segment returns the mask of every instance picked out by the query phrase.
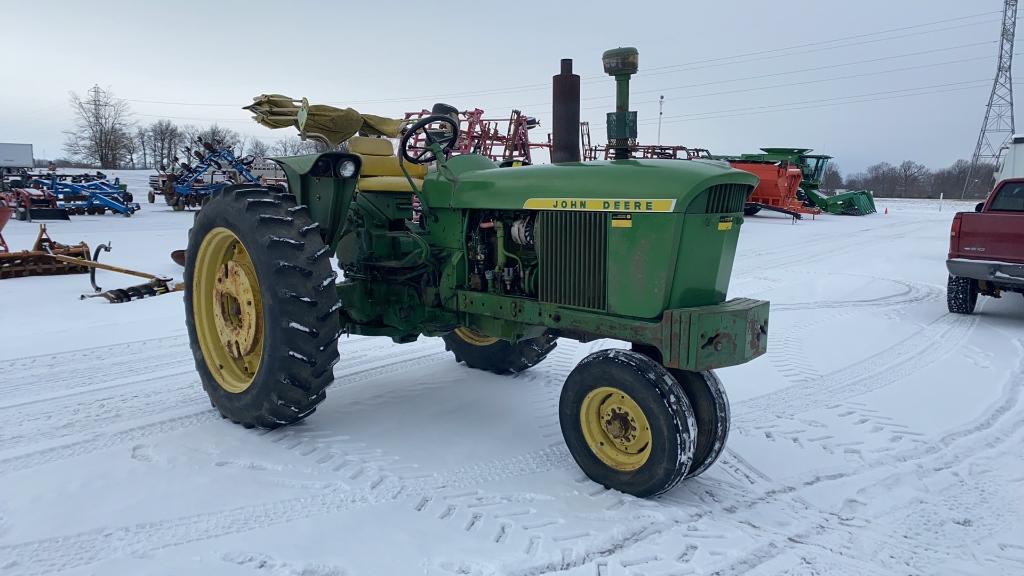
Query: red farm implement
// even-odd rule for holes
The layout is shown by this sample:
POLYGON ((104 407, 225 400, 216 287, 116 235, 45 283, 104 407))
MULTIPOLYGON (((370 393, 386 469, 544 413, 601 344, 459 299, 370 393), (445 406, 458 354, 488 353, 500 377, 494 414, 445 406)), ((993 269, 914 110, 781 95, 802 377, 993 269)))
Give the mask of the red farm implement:
POLYGON ((14 217, 18 220, 26 221, 39 220, 69 220, 69 212, 64 208, 58 206, 58 198, 53 192, 35 186, 29 187, 20 177, 6 181, 0 182, 0 199, 4 200, 8 206, 14 210, 14 217))
POLYGON ((806 206, 797 196, 802 179, 802 171, 798 166, 784 162, 778 162, 730 159, 729 162, 733 168, 749 172, 759 177, 760 181, 745 205, 744 213, 749 216, 764 210, 779 212, 800 219, 804 214, 817 215, 822 212, 819 208, 806 206))
MULTIPOLYGON (((670 159, 689 160, 711 158, 710 152, 706 149, 674 145, 644 145, 632 143, 629 148, 631 158, 652 159, 670 159)), ((589 122, 580 122, 580 139, 583 161, 591 161, 600 159, 609 160, 613 158, 613 149, 603 144, 594 145, 591 140, 589 122)))
MULTIPOLYGON (((460 133, 458 141, 452 151, 453 154, 479 154, 498 162, 521 162, 530 165, 533 161, 531 151, 535 149, 551 149, 550 137, 544 142, 531 142, 529 132, 541 125, 535 118, 525 115, 519 110, 513 110, 507 119, 484 118, 484 111, 478 108, 462 111, 442 105, 443 110, 423 110, 405 113, 405 120, 414 121, 435 114, 446 114, 460 122, 460 133)), ((415 139, 422 139, 423 135, 417 135, 414 139, 414 144, 423 144, 415 139)))
POLYGON ((2 198, 0 198, 0 255, 9 252, 9 248, 2 235, 2 230, 10 219, 14 211, 14 209, 7 205, 6 201, 2 198))
MULTIPOLYGON (((7 250, 0 251, 0 279, 29 276, 89 273, 89 267, 73 260, 78 259, 89 260, 89 247, 84 242, 74 245, 65 245, 52 240, 47 233, 45 225, 40 225, 40 230, 35 242, 30 250, 14 252, 7 250), (71 262, 61 261, 56 257, 69 257, 71 262)), ((0 207, 0 229, 5 222, 4 209, 0 207)))

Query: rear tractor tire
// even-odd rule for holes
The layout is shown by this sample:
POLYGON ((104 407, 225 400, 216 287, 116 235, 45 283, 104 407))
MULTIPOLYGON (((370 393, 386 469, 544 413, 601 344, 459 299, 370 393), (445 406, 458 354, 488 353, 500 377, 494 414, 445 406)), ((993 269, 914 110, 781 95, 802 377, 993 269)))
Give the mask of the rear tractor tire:
POLYGON ((949 312, 959 314, 972 314, 975 310, 979 293, 978 281, 973 279, 949 275, 947 286, 947 305, 949 312))
POLYGON ((463 362, 470 368, 489 371, 498 374, 518 373, 538 364, 557 346, 557 338, 548 334, 514 343, 508 341, 486 336, 468 328, 460 327, 443 337, 446 349, 453 353, 457 362, 463 362))
POLYGON ((565 381, 560 397, 559 418, 564 439, 574 459, 589 478, 607 487, 639 497, 658 495, 674 487, 695 467, 695 456, 698 445, 698 421, 684 388, 665 367, 645 355, 630 350, 611 349, 593 353, 580 362, 565 381))
POLYGON ((184 270, 186 321, 192 353, 203 387, 222 416, 246 427, 274 428, 304 419, 325 399, 325 389, 333 380, 333 368, 339 357, 337 340, 340 332, 339 302, 335 289, 336 274, 332 269, 321 237, 305 206, 297 206, 293 196, 262 186, 242 185, 229 187, 217 194, 197 216, 189 237, 184 270))

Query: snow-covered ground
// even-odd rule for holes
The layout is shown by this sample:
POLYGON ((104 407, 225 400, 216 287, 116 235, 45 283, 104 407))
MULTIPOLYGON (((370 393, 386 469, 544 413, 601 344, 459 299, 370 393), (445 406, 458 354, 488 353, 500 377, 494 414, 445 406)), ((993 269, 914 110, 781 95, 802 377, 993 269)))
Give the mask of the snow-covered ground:
MULTIPOLYGON (((926 201, 879 201, 890 213, 863 217, 823 217, 794 224, 774 216, 750 218, 744 226, 731 294, 772 300, 772 326, 768 356, 720 373, 731 396, 735 420, 728 451, 709 472, 656 499, 640 500, 607 490, 583 477, 561 440, 557 418, 558 387, 578 360, 612 341, 579 344, 565 339, 543 364, 517 377, 499 377, 458 366, 436 338, 398 346, 383 339, 343 338, 335 382, 317 413, 300 425, 272 432, 242 429, 218 418, 199 386, 184 332, 183 307, 178 293, 116 306, 99 299, 77 300, 89 288, 86 276, 15 279, 0 282, 0 575, 31 574, 430 575, 853 574, 1024 574, 1024 298, 982 299, 979 314, 964 318, 946 313, 944 260, 950 219, 957 206, 926 201)), ((183 245, 192 216, 147 203, 135 217, 81 216, 48 227, 57 241, 113 242, 105 261, 181 277, 167 253, 183 245)), ((14 250, 29 247, 36 226, 11 221, 4 234, 14 250)), ((145 173, 126 173, 130 188, 144 201, 145 173)), ((104 288, 137 283, 134 279, 100 272, 104 288)))

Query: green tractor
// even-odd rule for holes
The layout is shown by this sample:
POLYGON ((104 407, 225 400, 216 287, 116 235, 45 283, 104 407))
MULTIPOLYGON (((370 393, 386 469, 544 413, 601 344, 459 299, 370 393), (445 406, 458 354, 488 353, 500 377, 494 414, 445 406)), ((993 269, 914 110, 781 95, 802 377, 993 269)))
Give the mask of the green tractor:
POLYGON ((876 209, 872 194, 866 190, 846 192, 830 196, 820 192, 820 186, 827 165, 832 156, 808 154, 813 150, 798 148, 761 148, 762 153, 744 154, 734 158, 745 160, 780 162, 788 162, 801 168, 803 178, 799 186, 805 197, 801 198, 808 207, 816 207, 825 212, 838 215, 865 215, 875 213, 876 209))
MULTIPOLYGON (((724 450, 730 420, 727 396, 713 369, 747 363, 766 352, 769 302, 742 298, 726 300, 745 200, 758 182, 755 176, 710 162, 624 159, 503 168, 478 154, 448 155, 459 137, 459 124, 447 113, 422 118, 403 133, 397 156, 389 139, 353 135, 346 150, 275 159, 287 175, 288 187, 234 185, 215 195, 197 216, 189 237, 185 268, 187 326, 193 355, 204 388, 223 417, 246 427, 275 428, 305 419, 324 400, 343 334, 382 336, 403 344, 424 336, 441 337, 456 359, 471 368, 502 374, 520 372, 541 363, 563 337, 585 342, 606 337, 629 343, 628 348, 601 350, 583 359, 564 381, 558 410, 562 432, 571 455, 590 478, 608 487, 642 497, 658 494, 707 469, 724 450), (339 281, 329 258, 335 257, 344 277, 339 281)), ((615 143, 635 138, 635 112, 625 111, 629 76, 636 72, 636 50, 620 49, 605 53, 605 69, 619 81, 619 111, 609 115, 609 140, 615 143)))

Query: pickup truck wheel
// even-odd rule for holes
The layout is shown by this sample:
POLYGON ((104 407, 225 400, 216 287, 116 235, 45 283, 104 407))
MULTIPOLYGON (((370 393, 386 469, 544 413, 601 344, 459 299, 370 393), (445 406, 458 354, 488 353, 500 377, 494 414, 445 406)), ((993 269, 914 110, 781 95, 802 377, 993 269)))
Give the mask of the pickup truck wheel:
POLYGON ((686 475, 687 478, 698 476, 707 470, 724 452, 730 429, 730 404, 723 385, 713 371, 693 372, 674 369, 669 369, 686 394, 692 408, 696 424, 696 440, 693 461, 686 475))
POLYGON ((331 269, 329 254, 305 206, 297 206, 294 197, 265 187, 244 185, 225 188, 197 215, 190 233, 184 271, 186 320, 192 354, 204 389, 222 416, 246 427, 274 428, 301 420, 311 414, 324 399, 326 387, 334 380, 333 367, 339 359, 338 340, 340 332, 339 303, 335 288, 336 273, 331 269))
POLYGON ((557 338, 546 333, 542 336, 514 343, 486 336, 468 328, 460 327, 443 337, 445 348, 453 353, 457 362, 464 362, 468 367, 492 372, 498 374, 517 373, 539 364, 557 346, 557 338))
POLYGON ((559 418, 564 440, 574 459, 589 478, 607 487, 640 497, 653 496, 669 490, 685 478, 692 466, 698 430, 694 412, 682 386, 667 369, 643 354, 628 350, 612 349, 599 351, 584 358, 569 375, 562 388, 559 405, 559 418))
POLYGON ((947 305, 949 312, 959 314, 972 314, 975 309, 979 293, 977 280, 973 279, 954 276, 950 275, 948 279, 947 288, 947 305))

